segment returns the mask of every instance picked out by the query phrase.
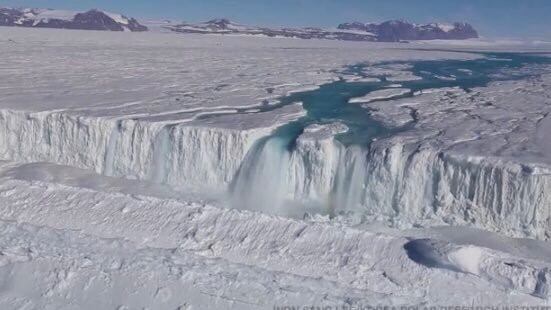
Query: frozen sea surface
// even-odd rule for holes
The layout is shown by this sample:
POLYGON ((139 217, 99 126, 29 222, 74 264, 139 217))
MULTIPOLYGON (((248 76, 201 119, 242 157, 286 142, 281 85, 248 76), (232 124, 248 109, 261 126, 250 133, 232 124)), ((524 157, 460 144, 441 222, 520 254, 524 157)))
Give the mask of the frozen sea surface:
POLYGON ((551 67, 543 49, 530 51, 538 56, 516 53, 519 47, 473 42, 449 47, 440 43, 399 44, 353 43, 246 37, 175 35, 160 33, 114 33, 0 28, 0 80, 0 249, 0 309, 87 309, 273 309, 274 305, 521 305, 548 305, 549 299, 551 212, 549 144, 551 67))

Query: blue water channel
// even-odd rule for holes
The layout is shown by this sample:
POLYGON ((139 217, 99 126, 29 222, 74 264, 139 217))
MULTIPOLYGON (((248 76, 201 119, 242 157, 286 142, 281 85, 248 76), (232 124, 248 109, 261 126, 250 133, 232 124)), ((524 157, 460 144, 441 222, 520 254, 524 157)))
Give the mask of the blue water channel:
MULTIPOLYGON (((281 104, 264 109, 274 109, 297 102, 302 102, 307 115, 280 127, 270 136, 257 142, 245 159, 233 182, 231 190, 240 208, 257 209, 259 204, 268 204, 268 210, 273 208, 271 200, 279 200, 275 204, 281 203, 279 195, 285 195, 284 173, 289 154, 294 148, 296 139, 301 135, 306 127, 313 124, 343 123, 350 130, 335 137, 346 147, 363 148, 367 149, 374 138, 384 138, 414 125, 415 120, 402 127, 387 127, 371 117, 371 111, 357 103, 349 103, 350 99, 364 96, 374 91, 390 88, 397 83, 410 91, 400 97, 413 97, 415 92, 430 89, 452 87, 458 87, 468 91, 473 88, 486 86, 490 82, 529 78, 538 74, 537 66, 544 64, 551 64, 551 58, 543 56, 515 53, 481 53, 482 58, 473 60, 447 60, 381 63, 374 66, 397 65, 409 65, 413 74, 421 78, 416 80, 395 82, 387 80, 386 76, 372 76, 366 75, 368 63, 348 67, 344 73, 358 75, 365 78, 376 77, 380 81, 372 82, 353 82, 342 80, 323 85, 318 89, 289 95, 281 99, 281 104)), ((344 204, 343 200, 351 200, 347 196, 360 194, 348 192, 331 194, 339 199, 336 203, 344 204)), ((341 187, 354 187, 351 179, 342 181, 341 187)))
MULTIPOLYGON (((347 145, 353 144, 367 146, 376 137, 391 135, 401 128, 388 128, 371 118, 369 110, 356 103, 347 103, 350 99, 367 95, 371 92, 387 88, 394 84, 398 84, 411 91, 401 97, 412 97, 415 92, 428 89, 451 87, 458 87, 467 90, 477 87, 485 87, 489 82, 522 79, 538 74, 532 70, 520 71, 517 70, 531 65, 551 64, 551 58, 526 54, 510 53, 482 53, 483 58, 474 60, 448 60, 405 62, 395 62, 383 63, 377 65, 400 64, 412 65, 411 72, 422 79, 418 80, 398 82, 387 81, 385 76, 368 76, 380 78, 381 82, 357 82, 339 81, 323 85, 318 89, 311 91, 293 94, 282 99, 282 104, 289 104, 295 102, 301 102, 308 115, 294 122, 283 126, 275 132, 274 136, 288 139, 291 147, 293 142, 302 132, 305 127, 312 124, 324 124, 338 122, 345 124, 350 130, 346 133, 342 134, 337 137, 339 141, 347 145)), ((348 73, 355 73, 363 77, 368 77, 363 72, 368 64, 361 64, 347 68, 348 73)))

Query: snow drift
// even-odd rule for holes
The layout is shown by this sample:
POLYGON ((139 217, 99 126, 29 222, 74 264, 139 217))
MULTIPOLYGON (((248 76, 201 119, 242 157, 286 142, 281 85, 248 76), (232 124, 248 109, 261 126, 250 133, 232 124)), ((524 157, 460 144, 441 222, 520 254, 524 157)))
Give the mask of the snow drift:
POLYGON ((528 294, 544 299, 549 298, 549 285, 550 269, 546 264, 536 261, 523 259, 486 248, 469 245, 457 245, 438 240, 424 239, 418 239, 411 241, 404 245, 408 255, 413 261, 431 268, 438 268, 451 270, 457 272, 472 274, 480 277, 505 289, 512 290, 528 294))

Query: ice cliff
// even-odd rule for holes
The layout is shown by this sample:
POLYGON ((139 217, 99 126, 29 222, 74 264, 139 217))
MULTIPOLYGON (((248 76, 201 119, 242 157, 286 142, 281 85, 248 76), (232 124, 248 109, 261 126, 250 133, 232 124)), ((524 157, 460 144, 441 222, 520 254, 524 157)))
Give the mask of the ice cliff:
MULTIPOLYGON (((440 224, 467 224, 510 235, 549 239, 549 163, 546 147, 549 76, 507 83, 495 83, 481 90, 444 89, 419 94, 412 98, 377 101, 381 96, 364 99, 373 116, 391 125, 413 124, 402 133, 375 141, 368 146, 345 145, 334 137, 348 129, 336 122, 308 127, 290 143, 269 138, 276 128, 304 116, 304 111, 295 104, 262 112, 281 91, 320 84, 340 74, 329 70, 352 60, 338 58, 349 51, 342 48, 306 48, 303 41, 292 41, 290 48, 276 48, 272 40, 259 47, 239 50, 235 41, 249 39, 224 38, 221 48, 210 42, 207 48, 186 50, 191 58, 179 59, 177 53, 144 69, 144 53, 116 54, 128 63, 128 67, 109 61, 112 57, 102 49, 97 50, 64 44, 93 55, 91 62, 74 61, 76 67, 58 68, 35 55, 33 63, 10 68, 6 86, 20 89, 19 93, 6 93, 0 100, 0 159, 19 162, 46 162, 91 170, 104 175, 151 181, 180 189, 231 194, 228 200, 236 207, 301 217, 306 213, 320 213, 338 216, 356 213, 366 220, 381 220, 398 227, 440 224), (203 62, 213 63, 208 75, 202 74, 203 62), (97 73, 95 78, 81 78, 89 71, 97 73), (25 74, 42 81, 33 84, 25 74), (157 66, 167 70, 154 76, 157 66), (50 79, 53 72, 64 79, 50 79), (239 62, 234 62, 226 55, 234 55, 239 62), (97 64, 106 62, 109 70, 97 64), (219 114, 210 119, 208 113, 219 114)), ((364 47, 352 50, 354 58, 369 57, 379 62, 394 57, 439 58, 444 52, 421 53, 396 50, 377 52, 364 47)), ((20 52, 33 50, 24 45, 11 44, 2 47, 16 64, 26 62, 20 52)), ((378 71, 406 72, 411 67, 403 64, 404 70, 373 65, 365 67, 378 75, 389 76, 378 71)), ((184 48, 162 37, 156 39, 170 47, 166 53, 184 48)), ((57 50, 46 45, 45 49, 54 60, 57 50)), ((110 37, 119 51, 133 50, 116 45, 119 37, 110 37)), ((402 75, 402 82, 415 77, 402 75)), ((445 52, 446 57, 458 56, 445 52)))
POLYGON ((551 185, 549 175, 536 171, 528 166, 488 158, 465 156, 441 151, 419 142, 409 142, 400 137, 376 141, 368 148, 352 146, 346 147, 334 139, 334 134, 347 130, 340 124, 306 129, 290 150, 268 138, 261 147, 255 146, 269 135, 270 129, 246 131, 184 125, 171 125, 135 121, 80 117, 59 113, 31 113, 2 110, 0 114, 0 146, 2 159, 23 162, 49 162, 92 170, 110 176, 118 176, 167 184, 175 188, 190 188, 209 191, 233 191, 238 198, 236 206, 260 210, 270 213, 293 213, 301 217, 305 212, 290 209, 291 201, 316 204, 323 213, 338 214, 344 212, 362 213, 374 219, 385 220, 402 227, 428 223, 468 224, 516 236, 527 236, 549 239, 549 205, 551 197, 546 190, 551 185))

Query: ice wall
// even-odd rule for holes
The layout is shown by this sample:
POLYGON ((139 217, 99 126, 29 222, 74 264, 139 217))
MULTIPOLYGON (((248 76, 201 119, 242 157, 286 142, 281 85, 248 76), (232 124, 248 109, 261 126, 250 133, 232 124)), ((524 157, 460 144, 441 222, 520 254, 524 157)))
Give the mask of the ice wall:
POLYGON ((101 118, 80 117, 64 113, 30 113, 2 110, 0 114, 0 159, 24 162, 49 162, 92 170, 103 174, 164 183, 179 189, 190 188, 210 191, 231 189, 233 206, 267 212, 302 214, 301 205, 316 204, 319 212, 333 214, 349 211, 358 212, 369 219, 386 221, 395 226, 408 227, 418 224, 468 224, 513 236, 526 236, 549 240, 550 233, 551 175, 545 169, 491 158, 481 158, 438 151, 435 147, 418 142, 408 142, 399 136, 374 142, 369 148, 346 147, 334 139, 334 135, 345 130, 337 124, 316 128, 307 128, 290 149, 273 138, 265 139, 270 133, 270 129, 246 130, 230 130, 217 128, 101 118), (295 208, 292 213, 284 209, 289 206, 295 208))
MULTIPOLYGON (((483 158, 443 152, 420 142, 407 142, 399 137, 375 142, 368 148, 353 146, 346 147, 334 139, 325 137, 313 138, 306 134, 299 137, 294 148, 285 156, 289 164, 280 166, 287 171, 239 181, 248 185, 241 185, 254 194, 256 188, 275 183, 279 184, 277 192, 282 192, 281 186, 286 186, 285 196, 289 201, 267 199, 267 194, 258 203, 276 210, 284 209, 287 202, 287 208, 297 208, 288 201, 316 202, 323 212, 335 215, 350 212, 359 213, 371 220, 383 220, 394 226, 405 228, 417 225, 433 225, 438 224, 471 225, 508 235, 549 239, 551 214, 549 208, 551 197, 547 190, 551 185, 551 175, 540 168, 492 158, 483 158), (273 178, 283 178, 279 182, 273 178)), ((244 190, 239 195, 248 195, 244 190)), ((263 192, 270 191, 262 187, 263 192)))
POLYGON ((64 113, 30 113, 6 110, 1 110, 0 115, 0 159, 22 162, 50 162, 87 169, 110 176, 122 176, 132 179, 147 180, 171 185, 175 187, 198 188, 216 188, 229 184, 248 150, 257 139, 270 133, 268 129, 246 130, 230 130, 208 127, 177 125, 129 120, 121 120, 102 118, 82 117, 64 113))

